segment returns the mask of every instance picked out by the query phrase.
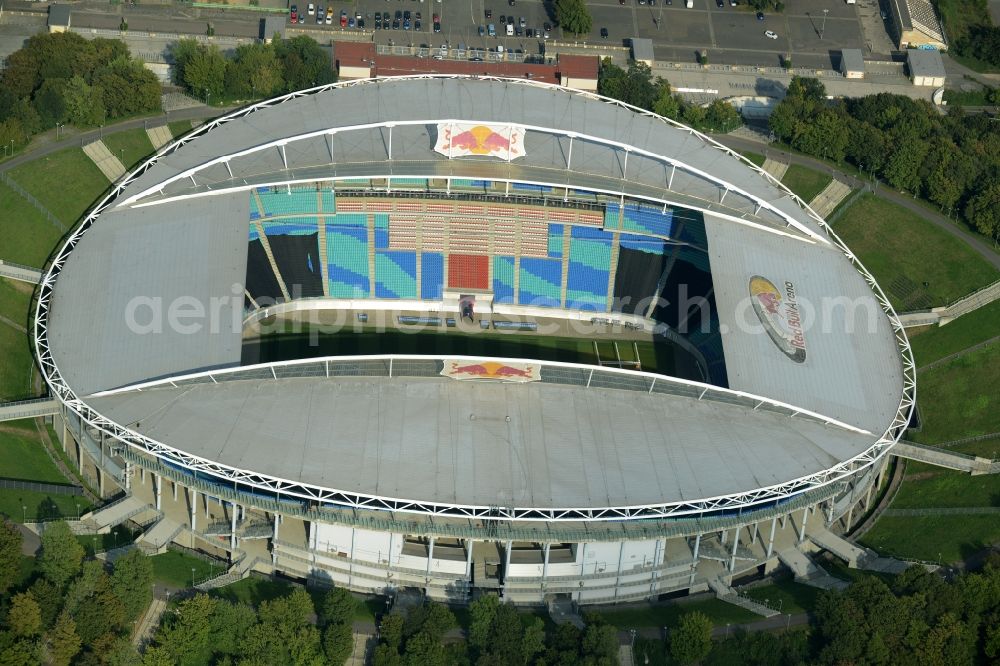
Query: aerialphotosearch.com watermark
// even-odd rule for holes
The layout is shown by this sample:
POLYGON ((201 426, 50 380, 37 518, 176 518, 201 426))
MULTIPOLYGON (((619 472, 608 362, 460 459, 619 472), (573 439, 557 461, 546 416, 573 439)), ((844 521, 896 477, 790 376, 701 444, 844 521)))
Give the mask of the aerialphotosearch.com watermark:
POLYGON ((456 301, 396 301, 388 299, 335 299, 304 296, 299 285, 293 285, 289 300, 259 297, 250 302, 242 285, 234 283, 227 294, 204 297, 189 295, 167 299, 161 296, 136 296, 129 300, 123 312, 125 326, 133 335, 190 335, 241 334, 250 325, 258 335, 308 333, 309 343, 318 345, 323 336, 348 331, 377 333, 393 330, 409 333, 438 331, 443 327, 459 328, 464 334, 507 332, 515 336, 527 329, 510 330, 508 325, 495 326, 496 322, 530 322, 532 334, 588 337, 608 333, 609 327, 619 327, 625 331, 667 335, 722 334, 768 335, 791 358, 802 357, 811 340, 819 335, 844 334, 876 334, 884 316, 875 295, 824 297, 815 302, 801 295, 792 282, 776 284, 754 275, 744 296, 734 301, 727 299, 729 313, 718 310, 719 295, 691 294, 687 284, 679 285, 672 300, 659 296, 635 300, 626 297, 614 299, 610 311, 592 301, 561 303, 550 297, 517 303, 496 303, 481 293, 462 303, 470 306, 467 310, 456 301))

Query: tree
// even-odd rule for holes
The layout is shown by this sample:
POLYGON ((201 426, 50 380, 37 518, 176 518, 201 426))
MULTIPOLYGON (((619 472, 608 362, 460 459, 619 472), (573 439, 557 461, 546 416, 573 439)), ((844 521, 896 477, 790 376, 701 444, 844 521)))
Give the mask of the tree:
POLYGON ((650 69, 646 64, 633 62, 626 71, 612 63, 611 59, 604 59, 600 65, 598 84, 598 92, 603 95, 643 109, 652 110, 655 102, 662 94, 662 90, 665 86, 669 95, 669 85, 665 84, 662 79, 654 78, 650 69))
POLYGON ((94 86, 101 91, 103 103, 109 118, 115 118, 160 109, 160 86, 156 76, 139 61, 126 58, 121 58, 100 69, 94 76, 94 86))
POLYGON ((398 652, 402 642, 404 625, 405 621, 403 617, 400 613, 394 612, 383 616, 379 626, 379 633, 381 638, 381 642, 398 652))
POLYGON ((56 619, 60 612, 63 602, 63 593, 56 585, 47 579, 39 577, 31 585, 29 589, 32 596, 38 604, 40 610, 43 628, 50 627, 56 619))
POLYGON ((345 588, 333 588, 323 596, 319 617, 322 624, 351 624, 358 602, 345 588))
POLYGON ((712 649, 711 636, 713 625, 707 616, 699 612, 691 612, 681 616, 678 626, 670 632, 669 650, 672 658, 680 664, 690 664, 702 661, 712 649))
POLYGON ((40 571, 56 585, 62 587, 80 571, 81 564, 85 553, 83 548, 72 533, 65 521, 56 521, 48 524, 41 537, 41 551, 38 564, 40 571))
POLYGON ((37 635, 41 628, 41 616, 39 606, 30 593, 18 593, 13 596, 7 617, 7 624, 15 635, 22 637, 32 637, 37 635))
POLYGON ((187 38, 174 41, 169 47, 169 54, 173 64, 172 78, 174 83, 181 86, 187 86, 185 75, 185 68, 190 61, 199 54, 202 48, 198 41, 192 38, 187 38))
POLYGON ((660 87, 658 95, 653 104, 652 110, 656 113, 664 117, 675 120, 679 119, 680 115, 681 105, 679 98, 672 94, 671 88, 669 84, 665 82, 660 87))
POLYGON ((226 90, 229 95, 237 96, 248 96, 252 94, 259 96, 268 97, 282 89, 284 83, 281 65, 272 46, 258 43, 251 43, 237 47, 233 60, 229 63, 226 73, 226 90))
POLYGON ((114 569, 111 578, 112 588, 122 603, 127 621, 135 619, 147 608, 152 599, 153 567, 148 557, 140 549, 133 549, 114 563, 114 569))
POLYGON ((20 571, 18 566, 21 561, 22 534, 13 522, 0 518, 0 597, 18 580, 20 571))
POLYGON ((351 625, 347 623, 336 623, 328 625, 324 630, 322 639, 323 650, 329 663, 338 666, 345 663, 352 653, 353 649, 353 633, 351 625))
POLYGON ((566 32, 577 35, 591 33, 593 22, 584 0, 555 0, 554 9, 555 20, 566 32))
POLYGON ((216 600, 204 594, 197 595, 180 603, 172 621, 161 628, 159 634, 159 644, 176 662, 187 663, 190 659, 203 653, 209 644, 212 616, 215 610, 216 600))
POLYGON ((318 85, 323 85, 337 81, 336 73, 333 69, 331 59, 326 51, 313 39, 303 34, 288 40, 275 39, 272 43, 276 55, 282 66, 284 85, 284 91, 289 92, 318 85))
POLYGON ((498 610, 500 606, 499 596, 493 594, 485 594, 472 602, 469 606, 470 623, 468 640, 471 647, 478 651, 486 651, 492 638, 498 610))
POLYGON ((796 97, 809 102, 820 102, 825 99, 826 95, 825 86, 816 78, 793 76, 787 91, 788 96, 796 97))
POLYGON ((884 171, 885 178, 896 188, 914 193, 919 191, 921 184, 919 176, 919 168, 930 149, 930 145, 926 141, 919 139, 911 139, 900 142, 890 157, 884 171))
POLYGON ((52 660, 53 666, 68 666, 76 654, 80 651, 82 643, 80 638, 77 634, 75 622, 68 613, 63 612, 58 617, 49 638, 49 653, 52 660))
POLYGON ((717 99, 710 103, 706 111, 705 123, 707 128, 712 131, 725 132, 731 131, 742 124, 742 120, 739 112, 733 105, 721 100, 717 99))
POLYGON ((198 51, 186 61, 183 67, 184 83, 189 92, 204 99, 209 95, 220 95, 224 89, 224 85, 227 62, 219 49, 214 45, 207 46, 199 45, 198 51))
POLYGON ((618 648, 617 628, 601 621, 596 621, 591 617, 582 635, 581 648, 583 656, 588 657, 600 663, 616 663, 618 648))
POLYGON ((233 655, 242 653, 243 646, 250 629, 258 622, 257 613, 253 608, 244 603, 232 603, 219 599, 216 603, 210 621, 211 625, 209 642, 212 646, 216 654, 233 655))
POLYGON ((66 110, 66 116, 71 123, 80 127, 96 126, 104 123, 106 119, 106 111, 101 91, 93 89, 81 76, 76 76, 68 81, 63 91, 63 98, 66 110))
POLYGON ((112 588, 110 578, 104 574, 98 581, 93 593, 82 600, 73 616, 76 623, 76 630, 84 645, 94 648, 95 653, 100 651, 97 646, 101 644, 109 644, 114 642, 115 634, 126 624, 125 607, 112 588))
POLYGON ((1000 237, 1000 180, 995 180, 986 184, 981 191, 970 198, 965 210, 966 216, 979 232, 995 240, 1000 237))
POLYGON ((175 662, 168 651, 159 646, 148 646, 142 657, 142 666, 175 666, 175 662))

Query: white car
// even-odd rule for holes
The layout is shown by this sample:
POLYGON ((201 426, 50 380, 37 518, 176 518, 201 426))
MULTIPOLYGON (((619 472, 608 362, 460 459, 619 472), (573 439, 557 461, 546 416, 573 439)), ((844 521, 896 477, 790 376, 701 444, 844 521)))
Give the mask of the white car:
POLYGON ((313 16, 315 13, 315 7, 314 3, 309 3, 308 5, 307 12, 309 16, 313 16))
POLYGON ((768 30, 764 33, 767 38, 774 40, 778 40, 778 35, 774 31, 768 30))

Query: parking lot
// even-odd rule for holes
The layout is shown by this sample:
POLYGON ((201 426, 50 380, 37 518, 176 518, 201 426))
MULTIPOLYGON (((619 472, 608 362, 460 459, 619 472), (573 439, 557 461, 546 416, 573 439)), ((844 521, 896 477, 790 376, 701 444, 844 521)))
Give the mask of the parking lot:
MULTIPOLYGON (((698 49, 708 49, 711 63, 778 65, 780 55, 791 53, 796 65, 832 66, 835 53, 844 48, 865 48, 867 41, 862 29, 862 5, 848 5, 842 0, 787 0, 783 14, 768 14, 759 21, 743 0, 735 8, 726 0, 720 9, 714 0, 695 0, 693 9, 684 8, 684 0, 655 0, 655 4, 629 0, 622 6, 618 0, 589 0, 588 7, 594 20, 592 33, 581 38, 563 34, 556 26, 547 41, 621 47, 635 36, 653 39, 656 60, 692 62, 698 49), (765 31, 772 31, 777 38, 766 37, 765 31)), ((333 4, 334 25, 315 29, 336 34, 341 31, 338 18, 342 9, 350 16, 362 15, 366 31, 373 33, 376 44, 435 48, 447 43, 450 47, 516 49, 527 55, 544 53, 546 39, 528 37, 528 29, 540 32, 546 22, 553 23, 541 0, 502 0, 475 0, 459 3, 447 0, 358 0, 350 4, 333 4), (394 16, 397 11, 411 13, 411 30, 393 29, 391 18, 383 29, 374 29, 376 11, 394 16), (512 16, 518 30, 523 16, 525 28, 517 35, 507 37, 501 18, 512 16), (480 36, 491 22, 498 37, 480 36), (436 13, 440 20, 440 32, 434 33, 433 17, 436 13), (421 28, 414 29, 419 11, 421 28), (492 10, 492 19, 486 19, 486 10, 492 10)), ((314 19, 308 16, 306 25, 314 24, 314 19)))

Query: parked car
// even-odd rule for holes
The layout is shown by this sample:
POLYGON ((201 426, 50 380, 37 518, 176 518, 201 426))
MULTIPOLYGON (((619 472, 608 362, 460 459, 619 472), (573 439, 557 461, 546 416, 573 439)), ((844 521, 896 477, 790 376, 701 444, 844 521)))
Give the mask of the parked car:
POLYGON ((440 33, 441 31, 441 23, 436 21, 433 25, 433 29, 435 33, 440 33))
POLYGON ((315 5, 312 3, 308 3, 307 8, 307 12, 309 16, 313 16, 315 13, 315 5))
POLYGON ((486 9, 485 12, 485 17, 487 20, 492 19, 493 15, 492 10, 490 9, 486 9))
POLYGON ((491 23, 489 23, 487 29, 489 38, 490 37, 496 37, 496 35, 495 24, 491 23))
POLYGON ((297 6, 292 4, 290 7, 290 23, 296 23, 298 16, 297 6))
POLYGON ((332 8, 327 8, 325 16, 325 21, 326 25, 332 25, 334 13, 332 8))
POLYGON ((340 23, 341 27, 346 27, 347 25, 347 18, 346 11, 342 10, 340 16, 340 23))
POLYGON ((316 11, 316 22, 318 25, 322 25, 325 19, 325 13, 322 7, 318 7, 316 11))
POLYGON ((602 27, 600 30, 600 36, 603 38, 607 39, 609 35, 608 29, 606 27, 602 27))
POLYGON ((347 28, 355 28, 356 23, 354 17, 349 17, 348 24, 347 28))
POLYGON ((763 21, 765 20, 765 16, 763 12, 762 11, 758 11, 757 13, 756 11, 756 17, 758 21, 763 21))
POLYGON ((765 32, 765 36, 770 39, 774 40, 778 40, 778 35, 774 31, 768 30, 766 31, 765 32))
POLYGON ((480 25, 478 27, 478 35, 482 38, 485 34, 485 30, 484 26, 480 25))

